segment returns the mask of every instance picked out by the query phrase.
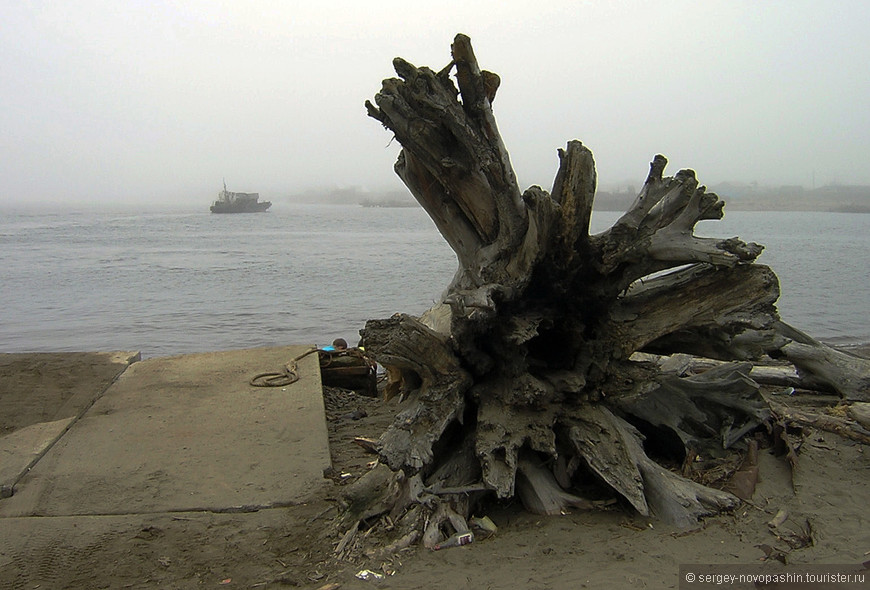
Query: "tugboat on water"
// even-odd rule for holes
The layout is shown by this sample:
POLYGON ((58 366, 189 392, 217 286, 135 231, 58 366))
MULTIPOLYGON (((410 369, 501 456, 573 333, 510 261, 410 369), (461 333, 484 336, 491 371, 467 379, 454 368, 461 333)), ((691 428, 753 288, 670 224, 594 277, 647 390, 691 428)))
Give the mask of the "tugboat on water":
POLYGON ((213 213, 249 213, 266 211, 273 204, 269 201, 259 201, 259 193, 249 193, 231 192, 227 190, 225 180, 223 183, 223 189, 219 194, 218 198, 209 209, 213 213))

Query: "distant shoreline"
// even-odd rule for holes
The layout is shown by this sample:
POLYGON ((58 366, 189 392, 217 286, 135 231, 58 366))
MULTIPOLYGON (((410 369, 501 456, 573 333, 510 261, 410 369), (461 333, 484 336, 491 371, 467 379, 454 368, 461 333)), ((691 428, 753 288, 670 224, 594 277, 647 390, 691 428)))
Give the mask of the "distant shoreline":
MULTIPOLYGON (((725 182, 710 187, 709 191, 718 195, 726 204, 727 211, 821 212, 840 213, 870 213, 870 186, 852 186, 828 185, 810 190, 799 186, 784 186, 776 187, 725 182)), ((287 198, 285 202, 310 203, 392 208, 403 207, 420 207, 410 193, 403 191, 366 191, 351 189, 312 191, 287 198)), ((616 189, 599 187, 594 198, 594 209, 601 211, 627 212, 638 195, 637 186, 623 185, 616 189)))
MULTIPOLYGON (((787 186, 777 188, 729 183, 724 183, 710 188, 709 192, 717 194, 726 204, 726 210, 735 211, 818 212, 843 213, 870 213, 870 186, 840 186, 832 185, 809 190, 801 187, 787 186)), ((599 190, 594 200, 598 210, 626 211, 636 199, 636 191, 631 187, 616 191, 599 190)))
MULTIPOLYGON (((849 205, 825 207, 820 205, 816 206, 807 205, 805 206, 799 206, 791 205, 787 207, 772 205, 768 203, 748 203, 740 201, 734 202, 724 198, 726 212, 806 212, 827 213, 870 214, 870 204, 866 205, 849 205)), ((594 209, 600 211, 625 212, 628 208, 622 208, 609 204, 600 204, 596 203, 594 209)))

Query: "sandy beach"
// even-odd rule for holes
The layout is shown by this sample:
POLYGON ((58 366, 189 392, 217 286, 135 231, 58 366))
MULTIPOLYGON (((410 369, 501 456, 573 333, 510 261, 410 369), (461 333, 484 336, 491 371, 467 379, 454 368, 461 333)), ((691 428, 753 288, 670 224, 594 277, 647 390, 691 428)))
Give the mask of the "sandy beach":
MULTIPOLYGON (((386 557, 356 553, 341 561, 334 553, 340 539, 331 526, 341 489, 367 471, 374 457, 352 442, 353 437, 377 437, 392 420, 398 401, 384 402, 334 388, 323 389, 333 471, 311 488, 303 501, 273 508, 236 512, 158 512, 78 518, 60 517, 0 519, 0 588, 190 588, 197 587, 338 589, 389 588, 417 589, 430 588, 680 588, 680 564, 735 564, 765 571, 778 571, 783 564, 859 564, 870 559, 870 528, 867 516, 869 462, 867 446, 826 431, 803 429, 798 466, 792 471, 785 460, 762 448, 759 459, 761 479, 752 498, 733 513, 709 518, 697 530, 676 530, 618 507, 605 512, 574 511, 559 517, 541 517, 526 513, 517 502, 484 504, 477 513, 490 517, 498 527, 496 534, 463 547, 434 552, 415 546, 386 557), (364 580, 366 569, 384 578, 364 580), (768 524, 779 514, 782 523, 768 524)), ((61 419, 81 410, 74 403, 78 392, 102 387, 113 379, 111 371, 88 354, 3 354, 0 364, 0 436, 7 436, 26 426, 61 419)), ((843 412, 834 398, 799 399, 817 411, 843 412)), ((387 534, 378 527, 371 528, 371 538, 387 534)))

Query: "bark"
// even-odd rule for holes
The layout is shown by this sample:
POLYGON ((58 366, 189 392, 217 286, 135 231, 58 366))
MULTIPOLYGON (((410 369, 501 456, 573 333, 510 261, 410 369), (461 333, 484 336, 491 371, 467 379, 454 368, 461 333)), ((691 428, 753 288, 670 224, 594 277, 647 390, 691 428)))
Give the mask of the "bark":
MULTIPOLYGON (((448 66, 436 71, 397 58, 392 62, 399 77, 387 79, 367 111, 393 133, 403 148, 394 168, 456 254, 459 267, 442 300, 419 318, 403 315, 368 322, 362 332, 365 349, 390 370, 392 391, 401 389, 404 401, 396 420, 377 445, 383 461, 421 490, 485 490, 501 499, 521 495, 531 510, 555 514, 570 506, 601 507, 567 488, 594 481, 638 511, 680 526, 694 526, 701 517, 737 506, 736 496, 696 484, 662 467, 651 456, 681 460, 691 453, 720 454, 769 418, 769 410, 747 363, 727 364, 697 376, 679 377, 633 354, 641 350, 667 354, 686 352, 727 360, 754 359, 771 352, 798 360, 806 344, 782 327, 775 305, 780 290, 776 276, 769 268, 754 263, 763 247, 734 238, 703 238, 693 235, 696 222, 722 218, 724 202, 701 186, 691 169, 665 177, 666 157, 655 155, 647 178, 633 205, 607 232, 588 234, 597 181, 593 153, 576 139, 558 151, 558 169, 550 192, 536 185, 521 192, 492 112, 499 77, 480 69, 468 38, 457 34, 448 66)), ((427 544, 444 532, 442 523, 468 516, 468 494, 446 492, 450 510, 441 501, 423 541, 427 544)), ((798 370, 838 384, 838 375, 804 361, 798 370)), ((417 489, 398 505, 422 497, 417 489)))

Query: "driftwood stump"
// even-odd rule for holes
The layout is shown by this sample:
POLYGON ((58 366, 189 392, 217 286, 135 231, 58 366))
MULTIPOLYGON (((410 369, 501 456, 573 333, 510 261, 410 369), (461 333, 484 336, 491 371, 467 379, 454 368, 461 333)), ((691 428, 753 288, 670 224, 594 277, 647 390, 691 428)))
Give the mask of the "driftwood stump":
POLYGON ((826 356, 830 350, 781 323, 775 305, 780 290, 771 268, 754 263, 763 247, 737 239, 699 238, 692 232, 697 221, 722 218, 724 202, 700 185, 692 169, 665 176, 666 157, 654 156, 646 181, 632 206, 608 231, 590 236, 589 223, 597 182, 592 152, 577 140, 558 151, 559 165, 551 191, 535 186, 521 192, 491 109, 500 77, 479 68, 468 37, 458 34, 452 45, 452 61, 439 72, 397 58, 392 62, 399 77, 387 79, 366 111, 392 132, 403 147, 394 168, 457 255, 458 268, 441 301, 420 317, 398 314, 389 319, 369 321, 362 332, 365 350, 402 379, 404 401, 394 423, 379 440, 379 456, 400 477, 391 480, 389 506, 394 518, 410 505, 426 503, 434 513, 423 541, 432 545, 442 522, 461 530, 473 499, 486 492, 503 498, 519 495, 530 509, 551 515, 569 506, 592 508, 610 503, 606 497, 582 498, 571 489, 593 482, 638 511, 680 526, 694 526, 700 517, 735 507, 739 501, 734 495, 694 483, 657 463, 650 455, 682 459, 700 454, 716 455, 767 420, 770 413, 746 362, 725 363, 695 377, 680 377, 632 353, 692 353, 715 359, 746 361, 769 355, 804 359, 798 368, 830 388, 849 380, 849 395, 866 400, 867 380, 846 378, 826 356))

